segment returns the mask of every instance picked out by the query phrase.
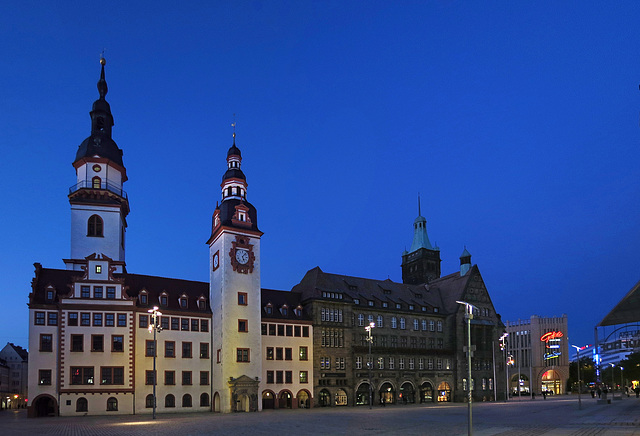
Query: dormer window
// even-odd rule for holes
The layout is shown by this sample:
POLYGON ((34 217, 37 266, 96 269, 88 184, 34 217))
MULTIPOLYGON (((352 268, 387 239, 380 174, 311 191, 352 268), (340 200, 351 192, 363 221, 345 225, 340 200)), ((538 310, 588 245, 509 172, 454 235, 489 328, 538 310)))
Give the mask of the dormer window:
POLYGON ((95 269, 96 274, 101 274, 102 270, 102 266, 101 265, 97 265, 96 264, 95 269))
POLYGON ((168 296, 164 291, 160 296, 160 305, 166 307, 168 304, 168 296))
POLYGON ((358 299, 354 299, 353 301, 355 302, 353 303, 359 305, 360 304, 360 300, 358 299))
POLYGON ((55 295, 55 291, 52 287, 48 287, 46 293, 46 298, 47 302, 52 302, 54 299, 55 295))
POLYGON ((139 296, 139 300, 141 305, 147 305, 148 303, 148 296, 146 292, 147 291, 142 291, 139 296))
POLYGON ((184 295, 179 298, 179 304, 180 308, 185 309, 189 308, 188 307, 188 300, 186 296, 184 295))
POLYGON ((421 309, 424 313, 425 312, 427 311, 427 307, 426 306, 422 306, 421 309))
POLYGON ((438 313, 439 311, 438 307, 434 307, 433 310, 434 313, 438 313))
POLYGON ((200 297, 198 300, 198 308, 201 310, 205 310, 206 308, 206 300, 204 297, 200 297))
POLYGON ((374 301, 370 300, 368 302, 368 306, 373 307, 374 305, 374 301))
POLYGON ((409 305, 409 310, 414 310, 414 305, 409 305))
POLYGON ((280 310, 282 315, 284 316, 288 316, 288 306, 285 305, 280 308, 280 310))
POLYGON ((299 305, 298 307, 294 309, 294 313, 297 317, 301 317, 302 315, 302 309, 299 305))
POLYGON ((270 303, 265 306, 265 310, 266 314, 271 315, 273 312, 273 308, 271 303, 270 303))
POLYGON ((388 308, 388 304, 387 302, 383 302, 382 305, 383 308, 388 308))
POLYGON ((397 308, 395 309, 401 309, 401 305, 400 303, 396 303, 395 307, 397 308))
POLYGON ((246 216, 244 212, 239 212, 238 215, 239 220, 242 221, 246 221, 246 216))

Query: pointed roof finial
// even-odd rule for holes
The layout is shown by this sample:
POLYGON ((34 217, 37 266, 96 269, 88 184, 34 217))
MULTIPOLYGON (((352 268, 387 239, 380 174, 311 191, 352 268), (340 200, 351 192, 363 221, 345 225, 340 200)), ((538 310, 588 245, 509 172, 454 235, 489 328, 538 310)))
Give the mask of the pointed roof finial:
POLYGON ((232 133, 233 139, 233 145, 235 145, 235 141, 236 133, 235 131, 236 127, 236 119, 235 121, 236 114, 234 113, 233 115, 234 119, 233 123, 231 125, 233 128, 233 135, 232 133))
POLYGON ((105 77, 105 70, 104 68, 106 63, 106 59, 104 57, 104 48, 101 53, 100 63, 101 65, 101 71, 100 78, 97 84, 98 92, 99 90, 100 99, 104 100, 107 93, 108 89, 105 77))
POLYGON ((419 212, 418 216, 421 216, 421 212, 420 197, 420 193, 418 193, 418 212, 419 212))

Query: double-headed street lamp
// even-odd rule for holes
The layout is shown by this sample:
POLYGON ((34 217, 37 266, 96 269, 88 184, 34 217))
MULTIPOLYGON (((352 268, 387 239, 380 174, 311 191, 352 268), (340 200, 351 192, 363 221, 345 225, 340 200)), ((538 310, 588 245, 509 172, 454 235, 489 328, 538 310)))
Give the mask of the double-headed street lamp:
POLYGON ((153 363, 153 419, 156 419, 156 382, 156 366, 157 344, 157 333, 162 331, 162 327, 158 323, 158 317, 163 315, 158 311, 159 307, 155 306, 147 312, 151 313, 152 321, 148 326, 149 332, 153 331, 154 338, 153 363))
POLYGON ((507 343, 506 338, 510 335, 506 331, 499 339, 500 343, 500 347, 503 352, 503 361, 505 365, 505 378, 506 376, 505 385, 505 401, 509 400, 508 399, 509 381, 508 369, 509 363, 506 356, 506 351, 507 343))
POLYGON ((468 435, 471 436, 473 432, 472 431, 472 379, 471 366, 472 364, 471 359, 472 355, 471 340, 471 319, 473 319, 473 312, 476 307, 469 303, 462 301, 456 301, 457 303, 465 306, 465 317, 467 324, 467 344, 466 349, 467 353, 468 375, 468 381, 467 385, 468 389, 468 435))
POLYGON ((370 410, 372 407, 372 399, 373 395, 372 382, 372 369, 373 363, 372 358, 371 351, 373 340, 372 333, 372 329, 375 328, 375 323, 371 322, 365 329, 368 334, 367 340, 369 349, 367 365, 368 369, 369 389, 369 402, 370 410))
POLYGON ((580 368, 580 358, 579 351, 582 348, 574 345, 570 345, 575 348, 577 352, 578 382, 578 394, 579 406, 579 410, 581 410, 581 389, 580 368))

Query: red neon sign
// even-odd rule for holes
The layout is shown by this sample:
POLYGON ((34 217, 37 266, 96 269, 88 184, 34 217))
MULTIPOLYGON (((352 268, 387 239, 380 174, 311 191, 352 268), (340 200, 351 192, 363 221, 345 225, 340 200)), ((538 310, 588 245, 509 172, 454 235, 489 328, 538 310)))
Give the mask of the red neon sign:
POLYGON ((549 343, 549 340, 556 339, 563 337, 563 333, 559 331, 551 331, 553 332, 548 332, 542 335, 540 339, 540 341, 549 343))

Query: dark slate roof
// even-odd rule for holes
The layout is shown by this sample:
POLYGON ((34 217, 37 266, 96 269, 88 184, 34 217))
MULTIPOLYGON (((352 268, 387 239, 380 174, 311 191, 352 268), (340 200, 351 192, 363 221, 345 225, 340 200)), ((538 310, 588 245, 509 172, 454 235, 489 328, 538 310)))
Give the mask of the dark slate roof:
POLYGON ((640 281, 631 288, 631 289, 620 301, 603 319, 597 326, 605 326, 625 324, 637 322, 640 322, 640 281))
POLYGON ((292 311, 299 306, 302 307, 301 298, 301 294, 295 292, 265 289, 261 289, 262 317, 270 319, 291 320, 301 320, 310 321, 312 316, 303 309, 301 318, 299 317, 292 311), (264 309, 270 302, 273 307, 273 312, 269 315, 264 312, 264 309), (280 310, 285 304, 288 308, 287 315, 283 315, 282 311, 280 310))
MULTIPOLYGON (((439 313, 453 313, 459 310, 455 301, 463 295, 470 273, 461 278, 459 272, 435 280, 428 284, 413 285, 394 282, 389 279, 379 280, 327 273, 317 267, 307 272, 302 281, 293 288, 292 292, 302 293, 301 300, 305 301, 322 297, 322 291, 343 293, 344 301, 351 302, 355 299, 361 299, 360 304, 366 306, 369 299, 378 302, 389 302, 389 309, 395 309, 395 304, 400 302, 403 310, 408 310, 408 304, 416 305, 415 311, 419 311, 421 306, 426 306, 430 313, 435 306, 439 309, 439 313)), ((375 307, 380 308, 382 304, 376 303, 375 307)))
POLYGON ((248 228, 255 231, 259 231, 257 220, 257 210, 252 204, 245 200, 231 198, 227 198, 221 202, 219 206, 220 212, 220 217, 221 225, 232 227, 236 226, 232 222, 232 218, 236 211, 235 207, 242 203, 248 207, 248 214, 251 221, 251 227, 248 228))
POLYGON ((236 168, 232 168, 227 170, 224 174, 222 178, 222 183, 229 179, 238 179, 245 180, 246 182, 246 177, 241 169, 236 168))
POLYGON ((110 160, 121 167, 124 167, 122 158, 123 154, 122 150, 117 145, 113 139, 107 134, 100 132, 95 132, 83 141, 78 148, 74 162, 78 161, 85 157, 99 156, 110 160))
POLYGON ((14 343, 8 343, 8 345, 12 347, 22 360, 27 360, 28 358, 28 351, 21 347, 13 344, 14 343))

